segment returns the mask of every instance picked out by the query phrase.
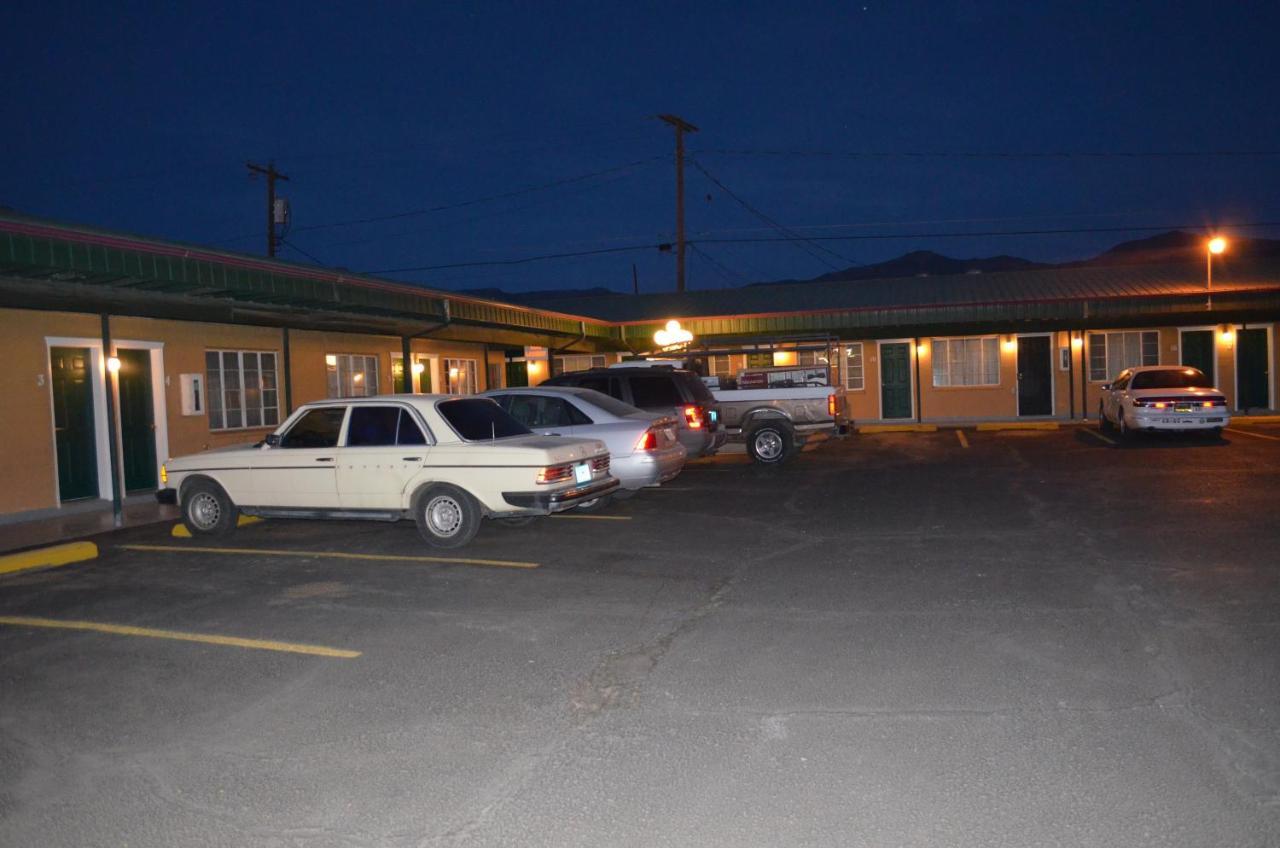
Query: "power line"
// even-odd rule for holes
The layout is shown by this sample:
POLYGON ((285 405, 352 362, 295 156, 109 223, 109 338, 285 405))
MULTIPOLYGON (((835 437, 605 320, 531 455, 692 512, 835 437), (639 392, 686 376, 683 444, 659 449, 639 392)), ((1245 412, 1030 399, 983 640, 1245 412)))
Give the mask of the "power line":
POLYGON ((735 282, 746 283, 750 282, 745 275, 733 270, 716 259, 696 244, 690 244, 691 250, 713 266, 721 276, 722 278, 731 283, 735 282))
POLYGON ((576 183, 630 169, 667 158, 664 156, 655 156, 600 170, 561 179, 546 183, 460 202, 387 214, 295 228, 297 232, 311 231, 363 224, 376 223, 413 217, 472 206, 487 202, 512 198, 576 183))
POLYGON ((310 259, 320 266, 328 266, 326 263, 302 248, 282 236, 278 239, 282 244, 286 245, 306 257, 310 259))
MULTIPOLYGON (((1030 236, 1151 232, 1162 232, 1176 230, 1202 230, 1204 224, 1173 224, 1157 226, 1041 229, 1035 230, 1000 230, 957 232, 925 232, 890 234, 867 234, 834 236, 729 238, 703 239, 687 242, 691 244, 765 244, 798 241, 854 241, 935 238, 1011 237, 1030 236)), ((652 243, 583 251, 552 253, 512 259, 478 261, 363 271, 370 275, 493 266, 508 266, 569 258, 654 250, 670 251, 670 243, 652 243)), ((1220 228, 1226 230, 1249 229, 1280 227, 1280 221, 1271 222, 1223 223, 1220 228)))
POLYGON ((1031 152, 997 151, 870 151, 755 149, 706 149, 694 151, 694 155, 709 155, 814 158, 874 158, 879 159, 900 158, 1009 159, 1088 159, 1111 158, 1118 159, 1163 158, 1176 159, 1199 158, 1248 158, 1280 156, 1280 151, 1266 150, 1161 151, 1124 152, 1120 151, 1053 151, 1031 152))
MULTIPOLYGON (((727 187, 707 170, 698 160, 692 158, 692 164, 709 180, 749 212, 774 229, 794 239, 797 246, 832 270, 841 270, 840 268, 811 250, 800 246, 804 243, 809 242, 805 237, 781 224, 754 207, 727 187)), ((858 264, 853 260, 843 256, 821 245, 814 244, 813 247, 847 263, 858 264)))

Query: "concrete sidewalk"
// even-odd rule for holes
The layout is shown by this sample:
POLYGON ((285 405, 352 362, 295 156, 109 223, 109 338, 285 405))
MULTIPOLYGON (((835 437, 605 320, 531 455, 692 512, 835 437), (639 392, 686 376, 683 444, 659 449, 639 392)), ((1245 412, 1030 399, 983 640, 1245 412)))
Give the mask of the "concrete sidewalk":
MULTIPOLYGON (((110 501, 95 500, 71 504, 55 510, 45 510, 5 519, 0 525, 0 553, 41 545, 68 541, 114 530, 112 507, 110 501)), ((176 520, 179 514, 177 507, 158 504, 153 494, 143 494, 126 498, 123 511, 124 527, 131 527, 176 520)))

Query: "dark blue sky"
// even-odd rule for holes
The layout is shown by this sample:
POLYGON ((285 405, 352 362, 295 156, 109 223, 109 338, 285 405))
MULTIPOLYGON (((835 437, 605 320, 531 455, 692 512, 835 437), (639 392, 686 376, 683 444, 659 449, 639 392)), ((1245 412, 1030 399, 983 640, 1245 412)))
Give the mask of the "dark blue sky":
MULTIPOLYGON (((943 2, 777 3, 368 3, 333 12, 315 3, 221 3, 199 12, 166 4, 26 3, 8 9, 6 47, 0 57, 7 111, 0 205, 36 215, 256 253, 263 251, 263 185, 249 179, 243 162, 273 160, 292 180, 281 186, 294 211, 289 242, 329 265, 368 270, 452 264, 650 244, 673 238, 672 131, 651 116, 674 112, 702 128, 688 143, 702 167, 762 213, 807 235, 871 235, 1280 221, 1280 157, 973 157, 960 154, 1087 152, 1119 154, 1280 150, 1280 66, 1274 44, 1280 17, 1276 3, 1107 2, 1015 3, 943 2), (454 204, 458 208, 361 225, 319 226, 454 204), (608 173, 504 199, 460 204, 602 171, 608 173)), ((691 288, 720 287, 746 279, 809 278, 849 263, 804 244, 722 244, 706 240, 778 236, 690 165, 687 173, 689 237, 704 241, 688 260, 691 288)), ((611 287, 629 291, 634 261, 645 292, 673 288, 674 258, 650 249, 519 265, 388 274, 446 288, 611 287)), ((822 242, 839 256, 865 264, 926 247, 957 256, 1009 253, 1043 261, 1081 257, 1141 232, 1045 236, 887 239, 822 242)), ((281 257, 310 261, 288 245, 281 257)), ((1280 228, 1249 230, 1275 237, 1280 228)))

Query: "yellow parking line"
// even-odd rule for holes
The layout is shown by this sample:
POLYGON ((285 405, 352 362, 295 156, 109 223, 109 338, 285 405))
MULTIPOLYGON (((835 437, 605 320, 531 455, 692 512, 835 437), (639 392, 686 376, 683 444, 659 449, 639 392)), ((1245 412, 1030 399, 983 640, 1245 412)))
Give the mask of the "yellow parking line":
POLYGON ((1240 430, 1233 428, 1227 428, 1225 432, 1235 433, 1253 437, 1256 438, 1268 440, 1280 441, 1280 437, 1240 430))
POLYGON ((588 515, 565 514, 552 514, 551 518, 600 520, 611 521, 623 521, 632 520, 631 516, 588 515))
POLYGON ((166 545, 128 544, 117 546, 124 550, 150 552, 192 552, 222 554, 325 558, 376 561, 414 562, 440 564, 453 564, 531 569, 540 567, 538 563, 531 562, 449 557, 347 553, 343 552, 276 549, 201 547, 166 545))
POLYGON ((1096 430, 1086 426, 1080 428, 1081 431, 1103 441, 1104 442, 1113 446, 1117 444, 1116 441, 1102 434, 1096 430))
POLYGON ((956 429, 955 432, 960 443, 963 448, 969 448, 970 446, 966 436, 962 429, 956 429))
POLYGON ((0 557, 0 574, 10 574, 30 569, 59 566, 98 557, 98 547, 92 542, 72 542, 8 555, 0 557))
POLYGON ((183 632, 86 621, 69 621, 21 616, 0 616, 0 625, 89 631, 120 635, 183 641, 249 649, 294 653, 335 658, 351 659, 361 656, 361 652, 314 645, 183 632))

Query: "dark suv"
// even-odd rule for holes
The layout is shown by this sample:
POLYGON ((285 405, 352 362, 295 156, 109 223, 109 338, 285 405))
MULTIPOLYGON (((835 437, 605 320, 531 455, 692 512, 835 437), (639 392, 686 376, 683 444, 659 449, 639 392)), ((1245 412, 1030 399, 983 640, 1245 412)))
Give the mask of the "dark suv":
POLYGON ((541 384, 547 386, 572 386, 593 389, 644 410, 658 412, 671 416, 680 423, 676 434, 691 458, 714 454, 724 443, 728 435, 721 425, 717 403, 711 392, 694 372, 667 366, 619 366, 571 372, 556 376, 541 384))

